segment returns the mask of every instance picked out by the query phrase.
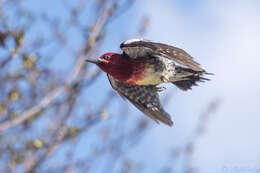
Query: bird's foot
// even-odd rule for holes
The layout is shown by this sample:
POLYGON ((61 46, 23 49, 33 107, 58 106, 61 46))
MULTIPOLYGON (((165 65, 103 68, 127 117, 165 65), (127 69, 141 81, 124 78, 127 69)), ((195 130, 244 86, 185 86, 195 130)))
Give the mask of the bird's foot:
POLYGON ((168 78, 165 76, 161 76, 161 81, 165 83, 168 83, 170 81, 169 78, 168 78))

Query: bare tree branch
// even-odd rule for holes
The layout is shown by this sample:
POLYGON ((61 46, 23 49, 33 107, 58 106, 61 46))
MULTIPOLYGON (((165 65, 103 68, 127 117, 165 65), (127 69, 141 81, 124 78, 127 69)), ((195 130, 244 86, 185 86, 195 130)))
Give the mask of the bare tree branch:
MULTIPOLYGON (((67 87, 71 85, 77 78, 84 65, 85 54, 83 52, 79 57, 74 68, 71 73, 66 83, 63 85, 57 88, 45 97, 44 97, 40 103, 32 107, 25 111, 19 116, 16 118, 7 121, 0 124, 0 133, 2 133, 6 130, 23 122, 31 117, 36 114, 42 111, 60 95, 65 92, 67 87)), ((105 22, 109 16, 109 14, 110 8, 106 8, 102 13, 97 22, 88 40, 87 45, 86 47, 90 49, 91 51, 91 47, 93 47, 104 26, 105 22)), ((90 51, 90 55, 94 52, 90 51)))

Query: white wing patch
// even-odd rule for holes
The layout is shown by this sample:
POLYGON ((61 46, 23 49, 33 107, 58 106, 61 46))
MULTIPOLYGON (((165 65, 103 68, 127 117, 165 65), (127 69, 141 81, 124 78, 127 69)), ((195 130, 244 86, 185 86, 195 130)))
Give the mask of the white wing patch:
POLYGON ((125 42, 122 43, 124 44, 131 44, 131 43, 140 41, 144 41, 146 40, 135 38, 134 39, 130 39, 125 41, 125 42))

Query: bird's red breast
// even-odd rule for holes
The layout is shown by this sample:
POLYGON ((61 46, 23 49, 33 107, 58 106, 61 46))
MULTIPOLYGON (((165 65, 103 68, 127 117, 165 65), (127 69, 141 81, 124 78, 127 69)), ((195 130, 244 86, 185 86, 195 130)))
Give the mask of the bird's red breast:
POLYGON ((136 83, 146 77, 146 69, 147 65, 145 61, 141 59, 132 59, 119 54, 109 53, 102 55, 105 56, 109 55, 111 56, 110 60, 102 60, 103 62, 98 65, 101 69, 109 74, 118 80, 119 80, 128 84, 133 85, 138 84, 136 83))
POLYGON ((139 81, 145 78, 145 77, 147 73, 147 63, 144 62, 146 61, 140 60, 132 60, 131 63, 132 68, 132 72, 130 78, 125 81, 128 84, 134 85, 138 83, 138 81, 139 81))

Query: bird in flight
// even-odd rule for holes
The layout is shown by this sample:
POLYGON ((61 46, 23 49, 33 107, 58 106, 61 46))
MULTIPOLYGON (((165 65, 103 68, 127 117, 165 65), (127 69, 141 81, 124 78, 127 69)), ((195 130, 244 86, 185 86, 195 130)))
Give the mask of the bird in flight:
POLYGON ((152 119, 157 123, 162 122, 170 126, 174 125, 170 115, 163 109, 158 96, 158 92, 163 91, 165 87, 158 87, 159 84, 166 83, 172 83, 180 89, 184 91, 188 90, 198 82, 203 82, 210 79, 202 77, 206 74, 210 74, 200 67, 200 64, 193 60, 191 56, 182 49, 165 44, 153 42, 141 39, 131 39, 122 43, 119 47, 123 50, 122 54, 114 53, 105 53, 96 60, 88 59, 86 61, 97 65, 101 69, 106 72, 111 85, 120 95, 126 98, 141 111, 152 119))

